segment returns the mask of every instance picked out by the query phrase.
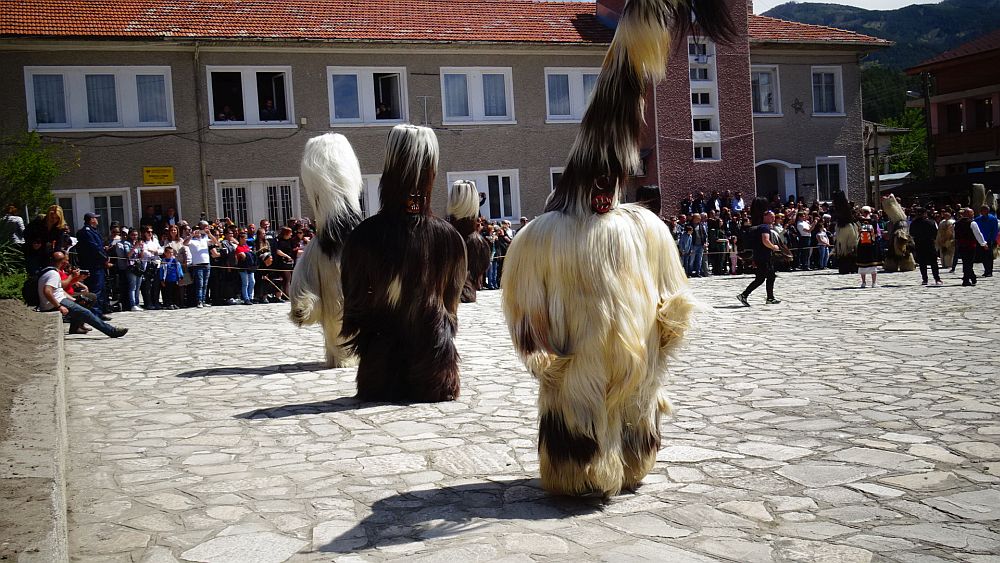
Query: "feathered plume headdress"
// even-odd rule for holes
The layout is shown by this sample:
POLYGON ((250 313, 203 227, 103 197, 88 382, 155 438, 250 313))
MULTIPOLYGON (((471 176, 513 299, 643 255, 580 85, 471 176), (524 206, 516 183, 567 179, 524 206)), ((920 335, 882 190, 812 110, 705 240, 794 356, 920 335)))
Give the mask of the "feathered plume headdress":
POLYGON ((736 32, 725 0, 631 0, 625 5, 613 40, 604 61, 590 102, 560 181, 547 202, 546 211, 560 211, 574 213, 605 212, 616 206, 619 198, 619 182, 639 169, 639 143, 644 111, 643 97, 648 87, 664 77, 672 30, 679 39, 695 28, 714 40, 725 41, 736 32))

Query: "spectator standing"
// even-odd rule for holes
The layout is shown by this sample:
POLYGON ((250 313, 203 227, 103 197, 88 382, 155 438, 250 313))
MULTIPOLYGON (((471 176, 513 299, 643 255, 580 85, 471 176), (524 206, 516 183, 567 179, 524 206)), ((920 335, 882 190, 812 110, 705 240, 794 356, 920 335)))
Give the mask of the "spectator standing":
POLYGON ((106 279, 108 263, 108 258, 103 237, 97 228, 100 215, 90 212, 84 215, 84 225, 77 233, 77 240, 76 250, 78 254, 78 264, 81 268, 90 271, 89 285, 97 300, 93 310, 95 314, 103 317, 107 308, 106 279))
POLYGON ((805 212, 798 212, 795 226, 798 237, 798 268, 801 270, 812 270, 811 266, 813 229, 815 228, 817 221, 815 220, 810 221, 805 212))
POLYGON ((179 283, 184 278, 184 271, 182 263, 175 256, 175 252, 173 246, 168 246, 163 249, 163 257, 158 270, 158 277, 162 290, 164 307, 168 309, 175 310, 179 308, 179 304, 183 302, 181 297, 182 293, 179 283))
POLYGON ((209 245, 217 244, 217 239, 208 230, 208 225, 207 221, 201 221, 198 229, 194 230, 184 242, 187 247, 191 260, 190 270, 193 279, 196 307, 201 308, 205 306, 208 281, 211 275, 210 264, 210 250, 209 245))
POLYGON ((682 263, 686 273, 690 273, 692 268, 691 264, 692 250, 693 227, 690 225, 684 226, 684 232, 678 237, 678 246, 681 257, 682 263))
POLYGON ((280 270, 282 280, 280 301, 286 301, 289 289, 289 285, 298 249, 296 240, 292 237, 293 233, 291 227, 282 227, 279 235, 273 246, 273 254, 275 255, 274 268, 280 270))
POLYGON ((132 228, 128 234, 128 273, 127 271, 129 299, 131 305, 129 310, 135 312, 144 310, 140 305, 140 294, 147 264, 142 259, 142 242, 140 238, 138 229, 132 228))
POLYGON ((825 225, 820 223, 817 228, 815 234, 816 243, 819 253, 819 269, 823 270, 827 269, 829 263, 830 251, 832 245, 830 237, 825 225))
POLYGON ((138 232, 132 229, 115 241, 110 250, 113 257, 113 265, 112 270, 118 279, 118 306, 120 311, 130 311, 132 307, 138 305, 138 301, 133 299, 134 294, 130 284, 130 258, 133 242, 137 242, 138 232), (135 233, 135 239, 131 236, 135 233))
POLYGON ((160 310, 160 305, 159 301, 161 284, 158 275, 162 248, 155 236, 152 226, 144 226, 141 233, 142 237, 140 245, 141 250, 140 257, 144 264, 142 285, 141 285, 144 307, 149 310, 160 310))
POLYGON ((269 270, 273 263, 273 257, 270 244, 267 238, 265 229, 259 228, 256 232, 254 238, 253 247, 258 265, 258 270, 254 272, 256 300, 260 303, 267 303, 270 299, 273 287, 273 282, 269 276, 270 271, 260 271, 260 267, 269 270))
POLYGON ((920 208, 915 211, 916 218, 910 223, 909 232, 914 242, 914 259, 919 265, 923 286, 928 284, 927 267, 931 267, 935 285, 942 285, 939 272, 937 252, 935 246, 938 228, 937 224, 929 218, 925 209, 920 208))
POLYGON ((698 277, 702 275, 702 265, 704 252, 708 245, 708 234, 706 226, 702 221, 700 213, 696 213, 692 215, 692 242, 690 268, 688 272, 689 277, 698 277))
POLYGON ((10 225, 11 232, 10 237, 11 242, 20 249, 24 245, 25 225, 23 218, 18 214, 18 210, 16 206, 12 204, 8 204, 5 209, 4 224, 10 225))
POLYGON ((241 291, 242 303, 245 305, 252 305, 254 296, 255 272, 257 268, 257 260, 256 256, 248 243, 246 232, 239 234, 236 250, 237 263, 240 268, 239 273, 241 284, 241 291))
POLYGON ((731 203, 731 207, 734 212, 740 212, 744 211, 745 204, 740 192, 735 192, 731 203))
POLYGON ((984 266, 984 273, 981 277, 992 277, 994 261, 993 252, 997 245, 998 234, 1000 234, 1000 227, 997 216, 993 214, 988 206, 984 205, 980 209, 980 215, 974 219, 987 245, 985 251, 980 252, 984 266))
MULTIPOLYGON (((80 325, 84 323, 89 324, 109 337, 116 338, 126 335, 128 329, 113 327, 89 310, 81 306, 67 296, 64 287, 64 283, 59 274, 59 270, 63 268, 68 261, 65 252, 56 251, 51 254, 50 264, 51 268, 44 269, 38 281, 39 305, 39 311, 58 311, 64 316, 68 317, 72 323, 80 325)), ((66 280, 71 283, 72 277, 66 280)))
POLYGON ((776 273, 772 258, 773 253, 781 249, 772 240, 772 225, 775 219, 773 211, 767 209, 767 201, 763 198, 758 197, 753 203, 751 211, 754 222, 760 221, 750 229, 750 239, 752 246, 755 271, 755 278, 737 298, 743 306, 749 307, 748 296, 761 285, 765 285, 767 295, 765 304, 777 304, 781 302, 774 295, 774 286, 776 279, 776 273))
POLYGON ((973 267, 977 249, 988 249, 985 239, 982 235, 978 225, 973 219, 974 211, 970 208, 963 208, 961 212, 961 218, 956 222, 955 229, 957 257, 962 260, 963 272, 963 286, 976 286, 977 280, 973 267))

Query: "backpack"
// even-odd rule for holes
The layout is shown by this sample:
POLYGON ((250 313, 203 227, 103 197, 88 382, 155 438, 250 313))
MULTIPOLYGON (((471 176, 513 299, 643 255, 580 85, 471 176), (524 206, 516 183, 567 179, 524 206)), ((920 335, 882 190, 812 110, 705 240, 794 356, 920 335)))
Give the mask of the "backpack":
POLYGON ((874 230, 871 225, 863 225, 859 231, 859 245, 871 245, 875 243, 875 235, 874 230))
POLYGON ((36 307, 40 306, 40 301, 38 284, 40 279, 43 274, 49 271, 54 271, 55 267, 49 266, 42 269, 32 274, 29 274, 22 288, 22 300, 29 306, 36 307))

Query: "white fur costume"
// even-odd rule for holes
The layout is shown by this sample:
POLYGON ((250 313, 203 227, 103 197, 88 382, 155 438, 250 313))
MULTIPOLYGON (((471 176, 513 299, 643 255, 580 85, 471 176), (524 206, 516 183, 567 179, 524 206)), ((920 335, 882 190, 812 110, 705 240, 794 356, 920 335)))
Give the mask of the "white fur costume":
POLYGON ((889 194, 882 199, 882 208, 890 222, 888 235, 889 240, 888 248, 883 267, 886 272, 908 272, 916 269, 916 264, 912 253, 914 246, 913 240, 909 233, 906 215, 902 207, 893 195, 889 194))
POLYGON ((306 143, 301 166, 301 176, 306 195, 316 213, 317 231, 315 238, 310 242, 294 268, 290 289, 291 308, 290 319, 298 325, 321 323, 323 327, 327 365, 331 367, 343 367, 355 363, 355 358, 344 347, 344 339, 340 336, 343 313, 343 293, 341 283, 341 254, 346 237, 361 220, 359 200, 362 182, 359 163, 350 143, 341 134, 326 134, 311 139, 306 143))
POLYGON ((694 307, 676 245, 663 221, 640 205, 619 205, 621 183, 639 164, 638 141, 642 123, 644 91, 664 74, 670 27, 685 28, 690 22, 692 8, 704 32, 718 37, 732 29, 720 1, 633 0, 626 5, 559 185, 550 196, 545 212, 517 233, 508 251, 502 283, 504 311, 513 342, 531 374, 539 380, 539 450, 542 486, 554 493, 611 495, 636 487, 653 466, 660 441, 659 419, 669 406, 658 394, 670 354, 680 346, 694 307))

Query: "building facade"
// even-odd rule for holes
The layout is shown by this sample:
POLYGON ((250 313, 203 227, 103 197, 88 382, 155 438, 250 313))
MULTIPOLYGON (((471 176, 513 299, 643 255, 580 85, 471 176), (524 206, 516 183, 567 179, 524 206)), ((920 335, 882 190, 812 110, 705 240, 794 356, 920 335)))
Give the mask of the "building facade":
MULTIPOLYGON (((87 211, 98 211, 109 221, 133 224, 148 204, 161 212, 173 206, 182 218, 229 217, 243 224, 266 218, 277 224, 312 213, 298 180, 300 152, 308 138, 331 131, 346 135, 357 152, 365 179, 363 206, 368 214, 378 209, 377 187, 388 129, 407 122, 434 127, 442 149, 432 206, 443 214, 448 184, 459 178, 473 179, 485 197, 483 216, 511 220, 540 213, 573 141, 622 2, 450 2, 446 13, 429 6, 416 21, 400 22, 390 1, 373 0, 362 10, 329 0, 303 11, 277 2, 232 9, 232 24, 217 24, 213 7, 199 2, 150 10, 125 2, 93 2, 79 8, 71 20, 56 17, 66 8, 53 0, 18 2, 0 28, 0 93, 9 103, 0 108, 0 131, 9 136, 36 129, 50 140, 66 141, 79 151, 80 167, 59 178, 54 193, 75 228, 87 211)), ((732 44, 716 45, 696 37, 682 38, 668 63, 668 78, 657 86, 649 101, 645 169, 637 172, 634 184, 659 187, 666 215, 688 191, 777 191, 815 199, 818 170, 828 183, 854 188, 853 176, 863 176, 857 54, 885 43, 870 37, 750 15, 743 0, 734 0, 731 8, 741 34, 732 44), (815 115, 811 92, 826 96, 826 75, 833 75, 832 115, 815 115), (834 34, 847 34, 836 48, 826 45, 834 34), (793 26, 770 38, 776 25, 793 26)))
POLYGON ((1000 172, 1000 29, 948 51, 907 70, 907 74, 924 76, 925 88, 929 88, 927 100, 912 100, 908 105, 919 107, 930 106, 930 131, 932 143, 932 165, 935 177, 1000 172))

